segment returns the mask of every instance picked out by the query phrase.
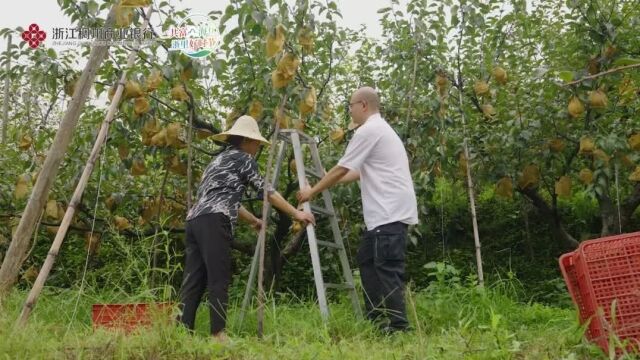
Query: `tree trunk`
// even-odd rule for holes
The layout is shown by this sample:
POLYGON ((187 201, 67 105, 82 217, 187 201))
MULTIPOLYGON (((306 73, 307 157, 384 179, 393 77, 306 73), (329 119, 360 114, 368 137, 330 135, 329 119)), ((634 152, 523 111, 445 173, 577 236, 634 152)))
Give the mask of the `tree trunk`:
MULTIPOLYGON (((0 272, 0 298, 7 294, 15 283, 26 252, 29 247, 29 242, 37 223, 38 217, 47 199, 51 186, 55 179, 59 166, 63 159, 88 95, 92 87, 95 76, 102 62, 106 58, 109 46, 93 46, 88 61, 80 78, 72 99, 69 104, 38 177, 9 248, 5 256, 0 272)), ((105 28, 111 27, 114 21, 115 10, 113 6, 105 23, 105 28)))
POLYGON ((603 237, 613 234, 617 233, 616 229, 617 217, 616 211, 610 197, 606 194, 599 195, 595 194, 599 205, 601 221, 601 231, 600 236, 603 237))
POLYGON ((562 246, 568 249, 574 249, 578 247, 579 243, 576 239, 567 232, 563 225, 559 214, 558 213, 556 208, 551 208, 543 198, 538 194, 537 190, 528 188, 526 189, 517 189, 517 191, 527 197, 549 223, 551 226, 553 234, 556 240, 560 242, 562 246))

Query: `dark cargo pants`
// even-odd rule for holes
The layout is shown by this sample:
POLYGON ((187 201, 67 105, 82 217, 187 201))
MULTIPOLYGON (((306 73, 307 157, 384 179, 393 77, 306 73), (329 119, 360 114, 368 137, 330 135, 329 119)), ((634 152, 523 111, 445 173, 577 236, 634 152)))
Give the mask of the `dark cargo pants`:
POLYGON ((362 284, 364 289, 365 306, 368 318, 374 322, 379 323, 388 318, 390 329, 401 330, 408 328, 404 297, 404 283, 407 225, 400 222, 394 222, 377 227, 369 231, 365 231, 362 236, 361 244, 356 257, 359 265, 362 284))

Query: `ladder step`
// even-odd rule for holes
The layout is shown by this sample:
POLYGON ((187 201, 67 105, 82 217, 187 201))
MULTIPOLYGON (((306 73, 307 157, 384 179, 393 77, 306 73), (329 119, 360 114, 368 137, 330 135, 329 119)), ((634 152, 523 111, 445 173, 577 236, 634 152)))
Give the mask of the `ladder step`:
POLYGON ((330 283, 326 283, 324 284, 325 288, 330 288, 342 290, 353 290, 356 288, 351 284, 347 283, 337 284, 330 283))
POLYGON ((328 216, 335 216, 335 214, 327 209, 325 208, 314 205, 310 205, 311 210, 312 212, 328 216))
POLYGON ((316 243, 319 245, 330 248, 339 249, 339 250, 343 249, 343 247, 335 243, 326 241, 316 240, 316 243))
POLYGON ((323 176, 314 170, 309 168, 310 169, 305 169, 305 173, 311 175, 316 178, 318 179, 322 179, 323 176))

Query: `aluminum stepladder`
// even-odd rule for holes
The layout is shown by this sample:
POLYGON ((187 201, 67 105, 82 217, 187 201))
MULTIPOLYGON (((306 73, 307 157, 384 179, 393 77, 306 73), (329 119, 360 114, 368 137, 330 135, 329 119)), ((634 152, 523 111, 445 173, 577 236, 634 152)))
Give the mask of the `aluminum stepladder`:
MULTIPOLYGON (((317 240, 314 224, 307 225, 306 229, 319 307, 322 318, 326 322, 329 316, 329 311, 325 290, 330 289, 346 290, 349 294, 355 314, 359 319, 362 315, 354 281, 339 226, 338 218, 333 205, 330 191, 327 189, 322 192, 323 207, 308 203, 303 203, 303 210, 313 213, 317 216, 326 216, 329 220, 333 241, 317 240), (320 260, 319 247, 323 247, 337 252, 344 282, 340 283, 326 283, 323 277, 320 260)), ((307 174, 319 179, 323 177, 325 172, 320 159, 316 139, 309 136, 295 129, 284 129, 279 131, 276 143, 272 145, 277 148, 275 167, 271 184, 277 184, 287 148, 290 144, 293 149, 298 181, 301 188, 307 183, 307 174), (313 165, 311 169, 305 168, 302 144, 308 144, 313 165)), ((260 249, 257 244, 251 265, 249 277, 246 287, 239 319, 240 327, 249 304, 252 289, 256 280, 258 262, 260 249)), ((268 204, 268 212, 272 205, 268 204)))

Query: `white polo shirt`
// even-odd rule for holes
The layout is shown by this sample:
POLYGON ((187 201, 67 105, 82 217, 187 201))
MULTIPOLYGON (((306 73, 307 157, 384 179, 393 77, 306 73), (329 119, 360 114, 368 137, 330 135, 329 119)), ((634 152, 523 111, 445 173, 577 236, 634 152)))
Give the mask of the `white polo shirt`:
POLYGON ((398 221, 411 225, 418 223, 417 204, 407 156, 402 141, 390 125, 377 113, 370 116, 356 131, 348 145, 345 153, 338 163, 339 166, 360 172, 360 181, 364 220, 369 231, 378 226, 398 221))

